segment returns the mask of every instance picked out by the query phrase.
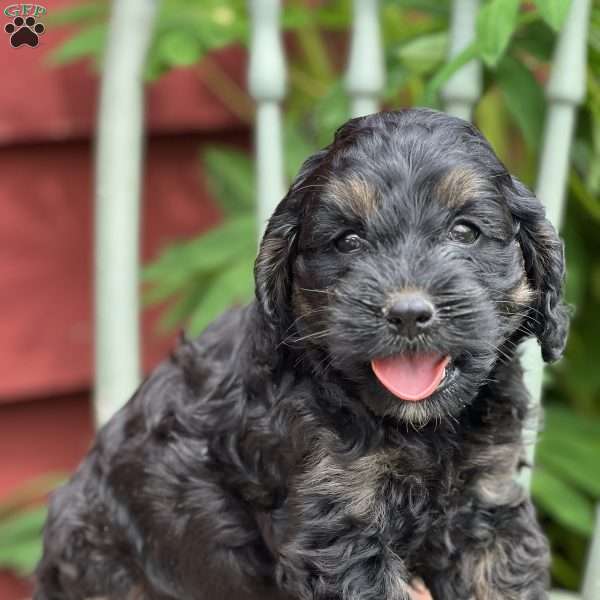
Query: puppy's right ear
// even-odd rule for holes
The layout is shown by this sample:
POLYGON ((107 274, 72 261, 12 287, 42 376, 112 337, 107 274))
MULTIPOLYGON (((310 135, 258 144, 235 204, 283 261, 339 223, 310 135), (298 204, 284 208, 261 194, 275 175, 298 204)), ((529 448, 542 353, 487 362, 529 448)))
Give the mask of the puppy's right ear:
POLYGON ((265 316, 275 325, 281 325, 291 313, 292 268, 302 217, 309 199, 319 187, 318 181, 323 167, 329 153, 329 147, 314 153, 305 161, 286 195, 277 207, 269 221, 260 246, 254 269, 256 298, 265 316))
POLYGON ((260 246, 254 269, 256 298, 264 314, 271 322, 278 323, 282 322, 290 304, 291 288, 291 267, 297 239, 299 216, 292 206, 291 190, 279 204, 269 221, 260 246))

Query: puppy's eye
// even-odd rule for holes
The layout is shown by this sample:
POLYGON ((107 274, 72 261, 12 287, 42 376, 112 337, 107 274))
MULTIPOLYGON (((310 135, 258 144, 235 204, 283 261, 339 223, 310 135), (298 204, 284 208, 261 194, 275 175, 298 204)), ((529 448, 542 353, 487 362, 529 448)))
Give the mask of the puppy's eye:
POLYGON ((335 241, 335 245, 338 250, 343 253, 354 253, 360 251, 363 247, 363 239, 358 235, 354 233, 346 233, 341 236, 335 241))
POLYGON ((464 244, 472 244, 480 237, 480 232, 478 228, 470 223, 460 222, 453 225, 448 235, 450 239, 456 242, 464 244))

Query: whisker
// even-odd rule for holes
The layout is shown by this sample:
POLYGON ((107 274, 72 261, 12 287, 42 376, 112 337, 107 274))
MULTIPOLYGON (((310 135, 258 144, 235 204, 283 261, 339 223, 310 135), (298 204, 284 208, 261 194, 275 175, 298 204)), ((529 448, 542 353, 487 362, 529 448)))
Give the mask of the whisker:
POLYGON ((328 310, 328 307, 318 307, 304 312, 298 316, 294 320, 288 327, 283 334, 286 335, 292 327, 293 327, 302 319, 318 313, 325 312, 328 310))
POLYGON ((296 189, 294 189, 294 193, 297 193, 305 190, 308 189, 314 188, 318 189, 322 189, 327 185, 325 184, 308 184, 310 185, 305 185, 300 187, 296 189))
POLYGON ((501 362, 514 360, 514 356, 510 355, 505 351, 498 345, 482 340, 486 346, 498 354, 501 359, 501 362))
POLYGON ((327 290, 323 290, 304 288, 298 288, 299 290, 308 292, 313 293, 320 293, 328 295, 334 295, 334 292, 332 292, 327 290))
POLYGON ((308 340, 313 340, 320 339, 329 335, 331 335, 331 329, 328 328, 299 337, 288 336, 281 341, 277 346, 278 349, 282 345, 290 346, 296 343, 308 340))

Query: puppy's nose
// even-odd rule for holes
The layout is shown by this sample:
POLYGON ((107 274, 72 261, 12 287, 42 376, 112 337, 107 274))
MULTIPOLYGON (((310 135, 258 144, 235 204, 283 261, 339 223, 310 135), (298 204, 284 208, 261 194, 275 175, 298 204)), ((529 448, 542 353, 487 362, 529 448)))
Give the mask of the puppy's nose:
POLYGON ((434 307, 430 301, 422 294, 418 292, 406 292, 396 297, 393 303, 389 308, 386 315, 387 319, 395 324, 399 331, 405 335, 413 337, 426 330, 433 321, 434 313, 434 307))

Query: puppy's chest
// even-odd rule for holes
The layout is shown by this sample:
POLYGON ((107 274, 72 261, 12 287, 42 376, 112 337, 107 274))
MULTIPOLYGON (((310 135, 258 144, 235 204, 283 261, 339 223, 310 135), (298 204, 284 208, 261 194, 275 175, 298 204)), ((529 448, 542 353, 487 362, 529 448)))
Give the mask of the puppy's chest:
POLYGON ((343 514, 358 524, 373 526, 397 539, 432 529, 431 525, 451 527, 472 511, 473 505, 497 506, 518 501, 523 491, 513 480, 521 449, 521 443, 493 443, 488 436, 464 437, 451 443, 431 445, 423 442, 408 441, 400 447, 395 446, 376 450, 354 460, 326 452, 324 448, 315 451, 296 483, 295 495, 302 504, 315 507, 330 507, 336 515, 343 514))
POLYGON ((446 501, 462 492, 457 485, 460 476, 450 461, 434 457, 423 450, 414 453, 396 450, 388 450, 371 453, 348 463, 330 455, 325 455, 313 461, 300 482, 299 495, 304 499, 325 500, 350 517, 364 523, 377 523, 384 529, 400 520, 408 527, 410 519, 420 519, 427 513, 435 514, 444 498, 446 501))

